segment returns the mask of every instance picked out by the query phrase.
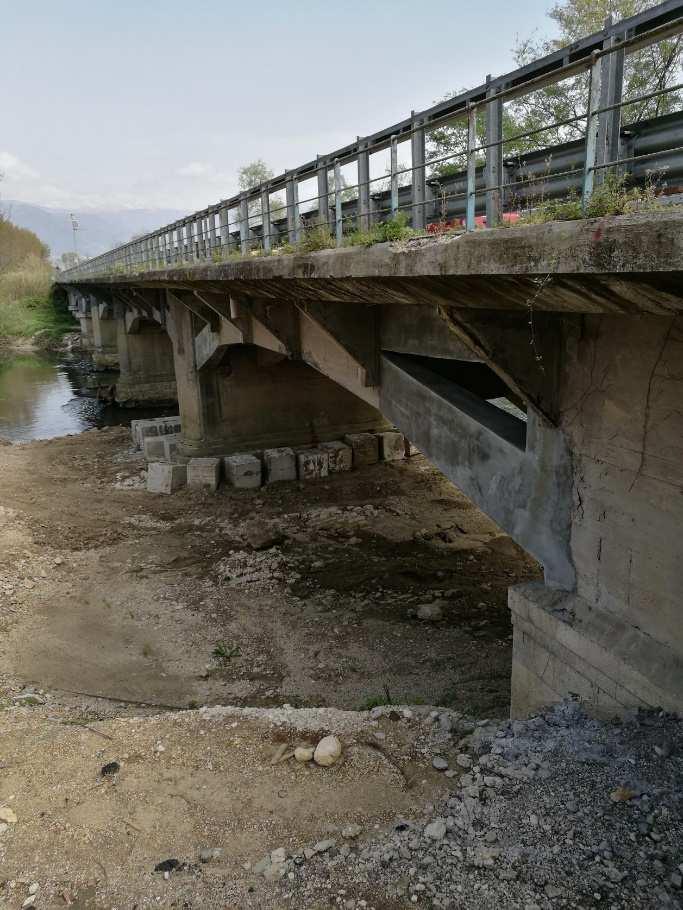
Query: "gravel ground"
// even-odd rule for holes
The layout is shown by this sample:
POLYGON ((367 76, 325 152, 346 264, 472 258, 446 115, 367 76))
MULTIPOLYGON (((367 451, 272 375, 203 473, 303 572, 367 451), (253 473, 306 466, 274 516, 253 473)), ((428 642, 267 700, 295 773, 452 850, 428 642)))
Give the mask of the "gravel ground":
POLYGON ((457 781, 449 798, 424 808, 423 817, 397 820, 391 829, 360 843, 340 837, 309 859, 298 852, 269 874, 281 874, 280 905, 307 908, 388 908, 420 905, 432 908, 522 908, 579 907, 640 908, 681 907, 682 883, 683 725, 679 718, 657 712, 637 713, 623 721, 605 724, 589 719, 576 703, 568 703, 527 721, 506 722, 498 726, 480 722, 472 734, 461 737, 469 722, 433 712, 425 721, 433 727, 425 740, 435 753, 434 764, 457 781))

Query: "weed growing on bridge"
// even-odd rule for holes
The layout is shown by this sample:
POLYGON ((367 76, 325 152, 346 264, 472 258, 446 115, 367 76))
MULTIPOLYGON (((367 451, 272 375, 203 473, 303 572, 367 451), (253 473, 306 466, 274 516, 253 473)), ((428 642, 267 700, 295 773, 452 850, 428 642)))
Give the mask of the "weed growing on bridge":
POLYGON ((355 231, 349 234, 346 239, 346 245, 355 246, 371 246, 378 243, 400 241, 415 236, 418 232, 408 226, 408 215, 404 212, 399 212, 396 216, 374 225, 368 231, 355 231))
POLYGON ((656 176, 650 177, 644 186, 629 186, 628 176, 609 175, 602 184, 595 188, 590 198, 584 207, 578 193, 574 192, 560 199, 544 200, 528 212, 522 215, 517 224, 537 224, 555 221, 563 221, 612 216, 642 211, 656 211, 664 208, 660 200, 661 187, 656 176))

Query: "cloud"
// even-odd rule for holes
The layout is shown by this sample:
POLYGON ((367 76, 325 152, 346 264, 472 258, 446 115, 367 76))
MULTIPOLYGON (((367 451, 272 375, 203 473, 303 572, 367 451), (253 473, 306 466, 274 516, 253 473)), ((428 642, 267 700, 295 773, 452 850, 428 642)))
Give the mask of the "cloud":
POLYGON ((0 173, 10 180, 36 180, 40 176, 38 172, 27 164, 11 153, 6 151, 0 151, 0 173))
POLYGON ((179 168, 177 171, 178 176, 202 178, 214 177, 216 173, 215 169, 211 164, 195 161, 187 164, 179 168))

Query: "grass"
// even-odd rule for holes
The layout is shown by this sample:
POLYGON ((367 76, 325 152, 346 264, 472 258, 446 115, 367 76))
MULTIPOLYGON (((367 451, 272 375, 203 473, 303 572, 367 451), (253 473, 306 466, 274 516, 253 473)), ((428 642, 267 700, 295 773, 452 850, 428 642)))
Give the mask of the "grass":
POLYGON ((226 645, 224 642, 220 641, 216 643, 212 653, 213 658, 222 664, 233 658, 241 656, 241 650, 239 646, 233 645, 226 645))
POLYGON ((37 257, 30 257, 20 264, 0 272, 0 337, 11 339, 28 339, 40 334, 47 339, 57 339, 67 332, 77 328, 77 324, 66 308, 62 308, 51 294, 52 270, 48 262, 37 257))
POLYGON ((576 192, 561 199, 545 200, 521 217, 516 224, 540 224, 555 221, 565 221, 595 218, 626 214, 643 211, 658 211, 664 208, 658 197, 657 185, 655 181, 649 181, 645 186, 637 187, 629 186, 627 178, 609 175, 602 184, 596 187, 585 206, 576 192))

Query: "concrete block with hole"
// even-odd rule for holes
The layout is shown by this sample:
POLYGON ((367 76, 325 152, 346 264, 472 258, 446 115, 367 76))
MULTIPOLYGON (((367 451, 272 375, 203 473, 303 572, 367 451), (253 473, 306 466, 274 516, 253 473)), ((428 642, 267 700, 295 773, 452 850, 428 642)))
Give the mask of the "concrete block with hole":
POLYGON ((221 459, 217 457, 198 457, 190 459, 187 465, 187 486, 193 489, 205 489, 215 493, 218 486, 220 478, 220 473, 221 459))
POLYGON ((144 457, 149 461, 160 461, 165 459, 164 446, 163 437, 149 435, 143 438, 143 446, 142 446, 144 457))
POLYGON ((231 486, 237 489, 251 489, 260 488, 262 483, 262 467, 260 459, 252 454, 245 453, 227 456, 223 459, 226 479, 231 486))
POLYGON ((377 463, 379 459, 379 444, 377 436, 371 433, 361 433, 357 434, 349 434, 344 437, 344 442, 351 447, 353 454, 353 464, 355 468, 364 465, 369 465, 377 463))
POLYGON ((323 478, 328 476, 329 466, 329 461, 328 454, 320 448, 313 448, 297 451, 297 467, 299 480, 306 481, 323 478))
POLYGON ((330 474, 345 472, 351 470, 353 462, 353 453, 351 447, 343 442, 337 440, 335 441, 321 443, 319 449, 327 454, 328 458, 328 470, 330 474))
POLYGON ((134 444, 138 449, 143 447, 145 438, 159 436, 157 421, 150 419, 131 420, 131 436, 134 444))
POLYGON ((405 458, 405 440, 403 434, 397 431, 386 431, 378 434, 380 456, 383 461, 391 461, 400 460, 405 458))
POLYGON ((289 447, 281 447, 273 449, 266 449, 263 453, 263 461, 266 484, 271 484, 277 482, 295 480, 297 475, 296 468, 296 457, 293 449, 289 447))
POLYGON ((153 462, 149 464, 147 474, 147 491, 156 493, 170 494, 185 486, 187 482, 187 468, 185 465, 171 464, 164 462, 153 462))

